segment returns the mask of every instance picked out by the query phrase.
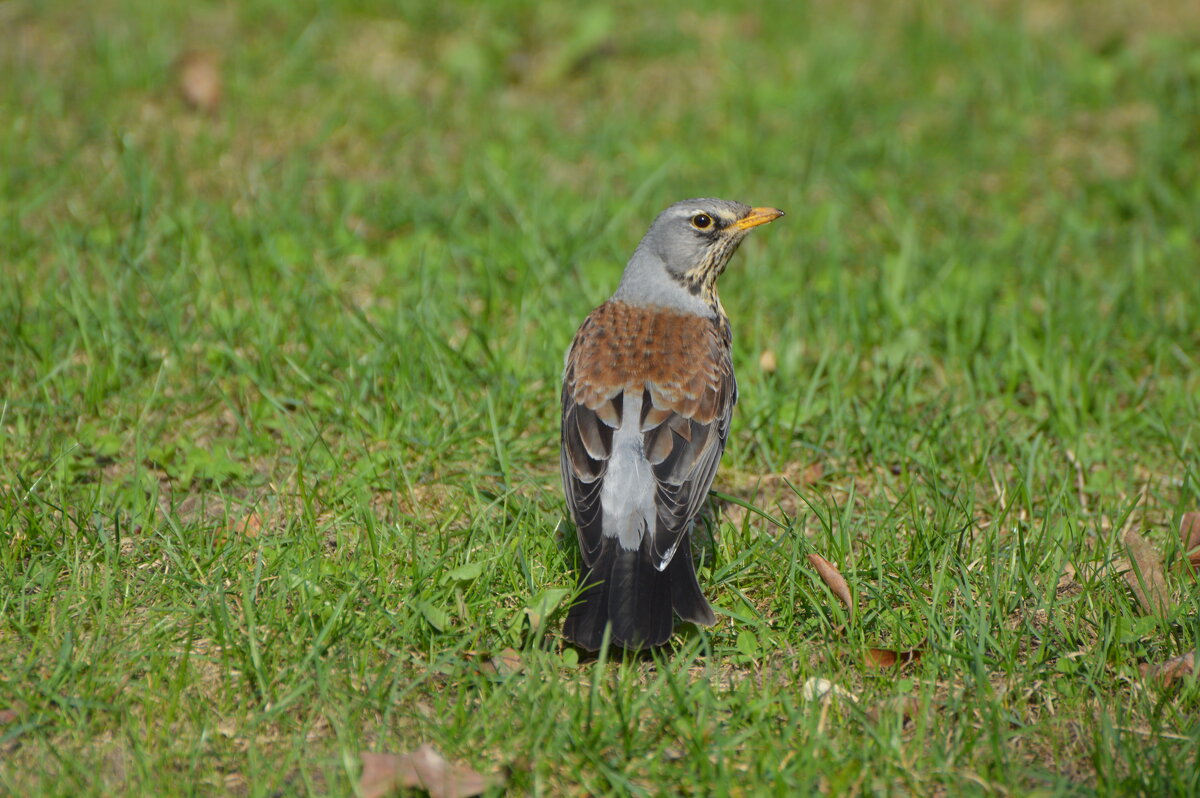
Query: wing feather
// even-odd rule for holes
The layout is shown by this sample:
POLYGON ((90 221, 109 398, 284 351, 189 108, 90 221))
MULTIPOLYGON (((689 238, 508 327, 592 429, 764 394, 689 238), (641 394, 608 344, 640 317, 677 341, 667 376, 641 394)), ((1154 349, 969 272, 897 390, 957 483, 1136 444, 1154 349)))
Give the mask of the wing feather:
POLYGON ((708 357, 698 364, 689 390, 690 396, 675 404, 674 411, 661 428, 646 434, 670 435, 673 444, 669 455, 653 465, 653 472, 657 481, 658 523, 653 549, 655 555, 660 558, 659 567, 665 567, 673 556, 683 535, 690 530, 703 505, 716 473, 726 442, 736 398, 736 385, 730 355, 728 328, 714 321, 709 334, 708 357))

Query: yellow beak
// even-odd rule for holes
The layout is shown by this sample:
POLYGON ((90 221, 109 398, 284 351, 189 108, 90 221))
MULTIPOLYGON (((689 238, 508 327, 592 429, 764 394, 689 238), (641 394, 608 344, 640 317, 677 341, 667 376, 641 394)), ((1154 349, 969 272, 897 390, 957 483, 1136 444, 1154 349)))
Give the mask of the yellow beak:
POLYGON ((783 211, 775 208, 767 207, 756 207, 751 209, 750 213, 738 221, 729 226, 733 229, 740 230, 744 230, 770 222, 784 215, 783 211))

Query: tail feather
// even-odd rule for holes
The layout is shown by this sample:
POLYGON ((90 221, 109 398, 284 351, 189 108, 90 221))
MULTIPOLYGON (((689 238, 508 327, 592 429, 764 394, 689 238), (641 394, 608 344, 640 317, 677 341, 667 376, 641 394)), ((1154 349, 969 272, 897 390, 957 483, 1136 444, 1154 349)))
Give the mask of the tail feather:
POLYGON ((565 638, 581 648, 591 651, 599 650, 602 641, 605 618, 602 608, 607 607, 604 584, 592 578, 592 571, 585 569, 580 573, 579 582, 580 594, 575 604, 570 607, 563 631, 565 638))
POLYGON ((671 603, 675 613, 683 620, 699 625, 710 626, 716 623, 716 618, 698 583, 691 554, 689 536, 684 536, 666 571, 670 583, 671 603))
POLYGON ((606 626, 611 623, 611 643, 628 650, 661 646, 671 638, 675 613, 685 620, 710 626, 716 620, 698 585, 686 538, 668 568, 661 572, 653 567, 651 553, 645 544, 640 550, 623 550, 616 539, 607 539, 591 568, 580 575, 581 594, 577 603, 571 607, 564 628, 564 636, 582 649, 593 651, 600 649, 606 626))

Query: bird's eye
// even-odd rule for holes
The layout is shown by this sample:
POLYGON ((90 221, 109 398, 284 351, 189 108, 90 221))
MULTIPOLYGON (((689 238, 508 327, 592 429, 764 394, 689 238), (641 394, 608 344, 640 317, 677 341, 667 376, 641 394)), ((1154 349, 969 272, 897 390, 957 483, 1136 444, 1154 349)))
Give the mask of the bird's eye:
POLYGON ((700 213, 693 216, 690 223, 696 228, 702 230, 707 229, 712 226, 713 222, 712 218, 706 214, 700 213))

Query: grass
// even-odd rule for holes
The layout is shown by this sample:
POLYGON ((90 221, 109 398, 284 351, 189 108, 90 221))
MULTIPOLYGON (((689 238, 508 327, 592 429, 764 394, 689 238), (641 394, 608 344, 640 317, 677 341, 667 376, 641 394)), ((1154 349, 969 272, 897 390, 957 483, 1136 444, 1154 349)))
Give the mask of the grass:
POLYGON ((633 4, 571 10, 512 0, 476 6, 324 2, 211 4, 0 2, 0 275, 0 711, 0 791, 15 794, 354 794, 361 751, 405 751, 427 740, 452 759, 506 779, 512 794, 1193 793, 1200 789, 1200 690, 1194 677, 1164 688, 1137 671, 1200 646, 1200 592, 1176 571, 1180 515, 1200 507, 1200 238, 1200 18, 1188 3, 892 3, 633 4), (644 226, 671 200, 716 194, 789 211, 746 243, 723 280, 741 389, 701 579, 722 620, 648 659, 581 661, 558 637, 576 557, 557 478, 557 394, 562 354, 578 322, 611 291, 644 226), (1140 531, 1165 558, 1175 605, 1166 615, 1144 614, 1113 568, 1126 530, 1140 531), (225 97, 212 115, 189 108, 177 95, 175 59, 193 47, 219 54, 225 97), (807 564, 812 551, 838 563, 858 597, 848 614, 807 564), (920 662, 879 671, 864 664, 868 647, 922 650, 920 662), (805 700, 804 684, 818 677, 856 694, 858 702, 805 700), (516 649, 520 666, 496 669, 488 657, 516 649))

